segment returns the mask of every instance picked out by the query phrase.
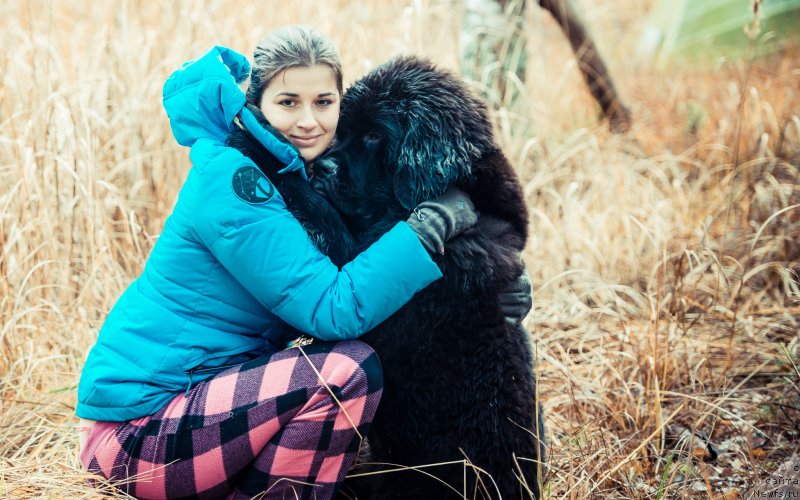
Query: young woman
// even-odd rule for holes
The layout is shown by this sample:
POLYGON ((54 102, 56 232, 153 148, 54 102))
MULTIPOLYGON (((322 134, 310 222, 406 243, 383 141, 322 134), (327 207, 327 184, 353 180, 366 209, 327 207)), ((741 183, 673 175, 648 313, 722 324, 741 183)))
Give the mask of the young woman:
MULTIPOLYGON (((252 74, 246 98, 236 84, 250 74, 246 58, 219 46, 199 59, 185 64, 167 80, 163 99, 178 143, 190 146, 193 166, 141 276, 133 282, 111 310, 81 374, 76 413, 82 419, 81 462, 89 471, 120 482, 118 487, 139 498, 222 497, 330 498, 335 494, 354 458, 377 408, 382 389, 381 367, 374 352, 357 338, 396 311, 418 291, 442 276, 425 248, 435 251, 447 240, 475 223, 478 217, 468 197, 457 190, 425 203, 426 218, 400 223, 341 270, 313 246, 299 222, 291 216, 282 197, 247 157, 223 144, 236 116, 286 167, 286 175, 305 175, 304 167, 330 145, 338 120, 343 72, 332 43, 315 31, 293 25, 270 34, 256 47, 252 74), (246 99, 258 105, 271 124, 290 144, 271 135, 243 109, 246 99), (300 349, 285 346, 298 329, 320 340, 300 349)), ((522 285, 508 291, 510 320, 520 320, 530 308, 530 288, 522 285)))

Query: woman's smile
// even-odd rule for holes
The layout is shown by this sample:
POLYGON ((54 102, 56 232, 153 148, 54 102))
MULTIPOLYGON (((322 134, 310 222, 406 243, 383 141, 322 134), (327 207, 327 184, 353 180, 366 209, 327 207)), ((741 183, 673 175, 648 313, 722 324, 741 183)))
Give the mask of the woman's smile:
POLYGON ((300 149, 301 148, 307 148, 315 145, 323 134, 319 134, 306 136, 302 136, 290 134, 289 137, 290 142, 300 149))

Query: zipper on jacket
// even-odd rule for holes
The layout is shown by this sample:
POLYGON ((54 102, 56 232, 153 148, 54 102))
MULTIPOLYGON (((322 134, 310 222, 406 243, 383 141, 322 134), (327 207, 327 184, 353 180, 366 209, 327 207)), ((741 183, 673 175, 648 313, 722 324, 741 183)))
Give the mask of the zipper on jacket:
POLYGON ((235 363, 217 366, 218 367, 197 367, 186 371, 189 377, 189 382, 185 393, 186 398, 193 384, 193 374, 199 374, 220 372, 232 367, 237 366, 243 363, 243 362, 239 363, 235 363))

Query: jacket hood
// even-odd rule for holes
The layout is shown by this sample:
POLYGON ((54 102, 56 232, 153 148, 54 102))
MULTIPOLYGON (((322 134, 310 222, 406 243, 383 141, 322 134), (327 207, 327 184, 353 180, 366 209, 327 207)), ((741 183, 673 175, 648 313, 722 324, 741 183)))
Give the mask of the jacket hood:
POLYGON ((233 126, 234 118, 240 114, 245 125, 255 138, 280 161, 287 166, 281 172, 298 170, 304 173, 304 163, 297 150, 289 144, 278 139, 273 133, 257 123, 247 110, 242 114, 246 101, 245 93, 237 86, 249 76, 251 65, 244 56, 226 47, 214 46, 199 58, 185 63, 166 80, 162 94, 162 102, 169 118, 172 132, 179 144, 190 147, 199 139, 209 139, 224 143, 233 126))

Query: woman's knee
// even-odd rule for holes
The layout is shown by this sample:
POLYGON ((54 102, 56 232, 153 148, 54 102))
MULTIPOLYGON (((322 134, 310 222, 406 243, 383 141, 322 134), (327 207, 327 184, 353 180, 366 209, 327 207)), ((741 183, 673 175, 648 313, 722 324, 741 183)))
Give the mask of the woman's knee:
POLYGON ((349 392, 349 397, 380 393, 383 388, 383 374, 381 364, 375 351, 367 344, 358 340, 347 340, 336 343, 326 357, 323 376, 328 384, 338 386, 342 391, 349 392))

